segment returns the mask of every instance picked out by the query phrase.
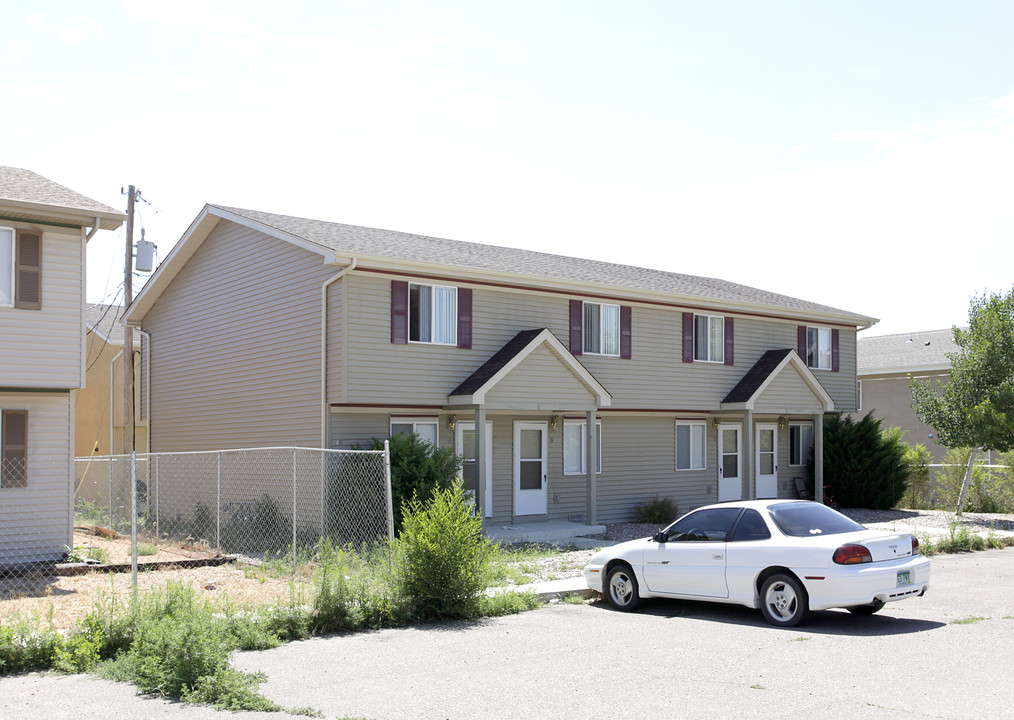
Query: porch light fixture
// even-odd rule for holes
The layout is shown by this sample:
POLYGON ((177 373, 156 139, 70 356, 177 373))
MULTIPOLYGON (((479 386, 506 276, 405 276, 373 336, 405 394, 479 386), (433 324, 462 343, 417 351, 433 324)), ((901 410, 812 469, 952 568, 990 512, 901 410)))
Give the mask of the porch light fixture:
POLYGON ((550 430, 554 430, 557 428, 558 422, 558 416, 553 415, 550 420, 549 423, 550 430))
POLYGON ((453 431, 455 429, 456 425, 456 415, 451 415, 447 423, 447 427, 451 430, 453 431))
POLYGON ((788 423, 787 418, 783 416, 780 416, 777 421, 778 429, 781 430, 786 430, 788 423))
POLYGON ((720 419, 718 418, 714 418, 713 417, 712 422, 713 427, 717 430, 719 427, 720 423, 720 419))

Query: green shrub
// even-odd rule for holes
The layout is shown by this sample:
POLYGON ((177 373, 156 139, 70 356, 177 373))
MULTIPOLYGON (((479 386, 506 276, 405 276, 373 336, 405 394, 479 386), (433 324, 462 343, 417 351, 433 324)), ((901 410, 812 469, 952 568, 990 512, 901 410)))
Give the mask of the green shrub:
POLYGON ((933 507, 933 489, 930 483, 930 468, 931 454, 923 444, 919 443, 914 446, 909 446, 906 451, 904 461, 909 466, 909 485, 899 504, 900 507, 925 509, 933 507))
POLYGON ((890 428, 881 432, 881 421, 868 414, 859 421, 841 414, 828 416, 824 424, 824 484, 829 487, 843 507, 879 509, 891 509, 901 501, 908 488, 910 470, 905 460, 906 447, 901 440, 902 432, 897 428, 890 428))
MULTIPOLYGON (((1014 513, 1014 473, 1010 465, 1014 458, 1014 454, 1004 454, 1000 460, 1001 467, 986 467, 981 464, 973 465, 968 492, 965 499, 964 512, 987 513, 1014 513)), ((943 466, 936 475, 935 479, 937 487, 937 507, 950 510, 956 509, 971 450, 967 448, 956 448, 948 451, 943 460, 943 466)))
POLYGON ((53 628, 51 623, 46 623, 36 614, 26 618, 16 617, 12 625, 0 625, 0 675, 47 669, 52 666, 63 643, 63 636, 53 628))
POLYGON ((402 532, 395 545, 395 569, 397 585, 401 593, 412 604, 412 615, 418 619, 474 617, 480 613, 481 601, 493 575, 493 564, 497 549, 483 534, 482 518, 472 515, 470 506, 466 504, 460 483, 454 483, 450 488, 436 489, 428 501, 413 500, 405 506, 402 532))
MULTIPOLYGON (((448 489, 455 484, 463 460, 450 449, 437 447, 413 434, 397 434, 389 439, 392 493, 395 533, 400 533, 403 526, 404 508, 415 499, 425 503, 436 491, 448 489)), ((371 449, 383 449, 383 441, 374 439, 371 444, 371 449)))
POLYGON ((649 501, 639 504, 635 509, 635 518, 637 523, 647 523, 661 525, 668 525, 679 516, 678 504, 670 498, 662 497, 657 497, 649 501))

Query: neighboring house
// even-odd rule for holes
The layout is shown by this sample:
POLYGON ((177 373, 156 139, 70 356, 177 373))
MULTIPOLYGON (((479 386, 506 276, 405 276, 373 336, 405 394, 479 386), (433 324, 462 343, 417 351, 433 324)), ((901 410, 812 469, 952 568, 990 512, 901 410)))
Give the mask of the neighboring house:
POLYGON ((931 454, 932 463, 941 463, 949 449, 936 443, 936 431, 918 418, 911 405, 913 399, 910 384, 911 379, 928 380, 932 384, 944 385, 949 380, 951 363, 947 355, 960 351, 953 339, 952 329, 859 338, 857 345, 858 378, 860 385, 860 416, 872 412, 873 416, 882 420, 882 428, 897 427, 904 431, 903 441, 910 445, 923 444, 931 454))
MULTIPOLYGON (((86 388, 78 394, 76 405, 75 455, 80 458, 95 455, 118 455, 124 453, 124 435, 123 344, 125 335, 121 319, 123 307, 119 305, 93 304, 86 307, 86 388)), ((142 454, 148 450, 148 433, 146 391, 147 376, 142 371, 143 336, 135 333, 134 344, 134 449, 142 454)))
POLYGON ((0 564, 58 559, 72 540, 73 494, 74 417, 76 394, 85 384, 84 304, 86 243, 97 231, 118 229, 125 218, 124 214, 27 170, 0 166, 0 358, 0 529, 0 564))
POLYGON ((467 457, 465 478, 493 520, 580 519, 591 522, 628 520, 637 504, 657 496, 673 497, 682 509, 740 497, 796 496, 793 477, 805 474, 809 446, 820 441, 824 413, 856 410, 856 333, 875 319, 719 280, 561 256, 209 205, 201 213, 128 309, 126 320, 150 334, 151 443, 156 452, 281 445, 351 448, 399 432, 412 432, 467 457))

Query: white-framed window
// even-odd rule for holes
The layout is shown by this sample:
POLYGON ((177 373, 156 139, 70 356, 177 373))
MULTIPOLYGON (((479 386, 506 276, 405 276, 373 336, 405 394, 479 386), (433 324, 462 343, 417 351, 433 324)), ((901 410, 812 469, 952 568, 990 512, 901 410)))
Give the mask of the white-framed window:
MULTIPOLYGON (((564 474, 586 474, 587 465, 586 460, 587 454, 586 421, 580 420, 565 420, 563 428, 564 462, 564 474)), ((600 474, 602 470, 602 432, 601 421, 596 422, 597 467, 596 474, 600 474)))
POLYGON ((724 363, 724 343, 725 320, 724 316, 694 315, 694 361, 724 363))
POLYGON ((809 423, 791 423, 789 426, 789 466, 804 466, 808 463, 810 452, 813 447, 814 435, 813 425, 809 423))
POLYGON ((676 440, 675 444, 676 470, 693 470, 706 468, 706 424, 701 422, 676 421, 676 440))
POLYGON ((815 369, 832 369, 832 332, 830 328, 807 327, 807 367, 815 369))
POLYGON ((597 354, 611 356, 620 356, 620 306, 612 304, 584 302, 583 307, 583 352, 587 354, 597 354))
POLYGON ((457 288, 452 286, 431 285, 413 283, 409 285, 409 341, 414 342, 455 345, 457 341, 457 288))
POLYGON ((15 234, 12 228, 0 227, 0 306, 10 307, 14 305, 15 275, 15 234))
POLYGON ((391 436, 402 434, 415 434, 421 439, 435 446, 438 444, 438 420, 432 417, 410 418, 398 417, 400 418, 391 418, 390 425, 390 432, 391 436))

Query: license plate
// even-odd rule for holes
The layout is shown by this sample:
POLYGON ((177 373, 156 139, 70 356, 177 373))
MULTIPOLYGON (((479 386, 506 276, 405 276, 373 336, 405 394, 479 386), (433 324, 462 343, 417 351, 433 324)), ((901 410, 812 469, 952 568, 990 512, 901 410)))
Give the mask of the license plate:
POLYGON ((898 571, 897 576, 897 587, 908 585, 912 583, 910 570, 906 570, 904 571, 898 571))

